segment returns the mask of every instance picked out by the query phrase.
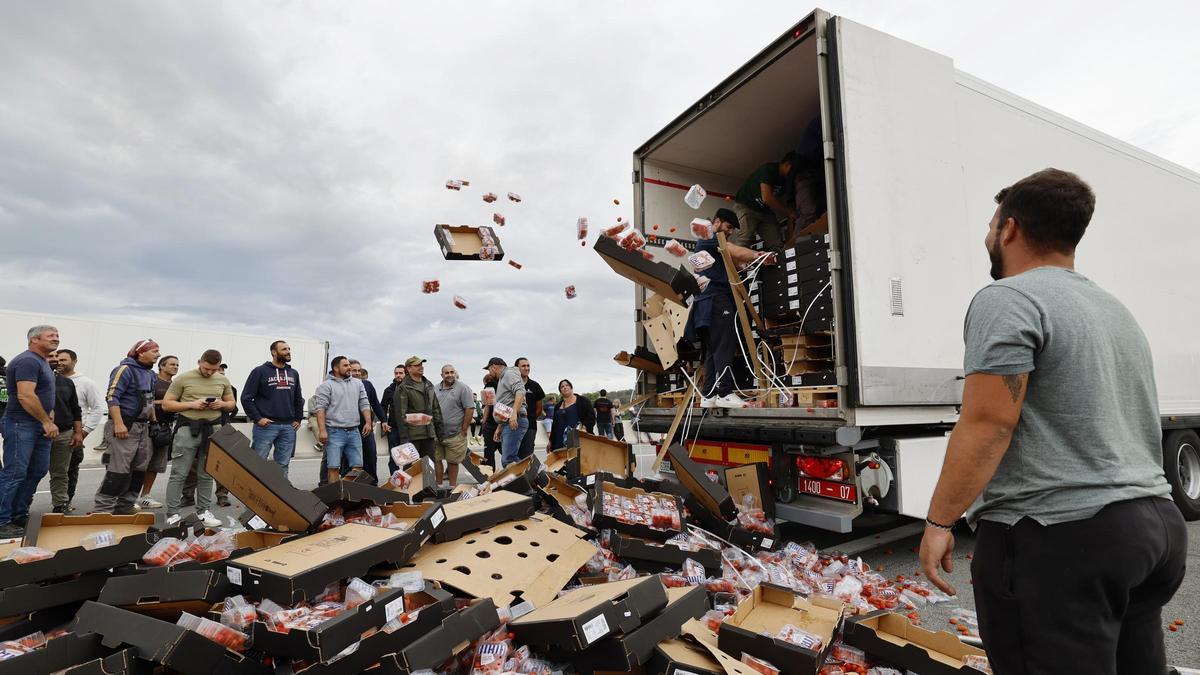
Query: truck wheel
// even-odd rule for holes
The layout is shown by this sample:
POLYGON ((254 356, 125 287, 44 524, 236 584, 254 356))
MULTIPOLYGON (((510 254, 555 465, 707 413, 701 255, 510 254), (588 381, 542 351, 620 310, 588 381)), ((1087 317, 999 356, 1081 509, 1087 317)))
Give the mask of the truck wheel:
POLYGON ((1163 448, 1163 463, 1165 475, 1172 487, 1172 496, 1185 519, 1189 521, 1200 520, 1200 437, 1193 430, 1174 430, 1165 437, 1163 448))
POLYGON ((791 503, 796 496, 794 487, 790 485, 784 484, 776 488, 776 501, 783 503, 791 503))

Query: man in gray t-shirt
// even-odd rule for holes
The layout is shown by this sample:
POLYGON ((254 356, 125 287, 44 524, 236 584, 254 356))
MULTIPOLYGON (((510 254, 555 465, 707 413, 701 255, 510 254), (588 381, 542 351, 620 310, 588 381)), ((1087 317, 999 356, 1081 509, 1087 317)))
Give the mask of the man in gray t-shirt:
POLYGON ((529 424, 526 407, 524 403, 525 393, 525 383, 518 368, 508 366, 501 357, 492 357, 485 368, 491 376, 497 378, 496 393, 496 405, 493 410, 493 414, 498 424, 496 438, 501 444, 502 462, 505 467, 519 459, 520 446, 529 424), (502 405, 512 409, 507 419, 500 419, 501 412, 495 409, 502 405))
POLYGON ((966 316, 963 405, 928 512, 921 552, 923 569, 934 584, 953 594, 938 569, 952 570, 953 525, 963 514, 978 533, 971 574, 982 635, 995 674, 1035 672, 1141 673, 1166 672, 1160 610, 1183 581, 1187 532, 1163 474, 1160 420, 1150 347, 1133 316, 1117 299, 1074 270, 1074 250, 1090 221, 1096 198, 1089 186, 1072 173, 1046 168, 1000 191, 985 242, 996 282, 978 292, 966 316))

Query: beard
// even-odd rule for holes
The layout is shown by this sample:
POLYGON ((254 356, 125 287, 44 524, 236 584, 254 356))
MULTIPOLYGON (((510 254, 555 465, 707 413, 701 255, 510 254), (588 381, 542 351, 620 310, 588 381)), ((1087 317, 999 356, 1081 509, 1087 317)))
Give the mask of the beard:
POLYGON ((999 280, 1003 278, 1003 257, 998 241, 988 250, 989 258, 991 262, 990 275, 994 280, 999 280))

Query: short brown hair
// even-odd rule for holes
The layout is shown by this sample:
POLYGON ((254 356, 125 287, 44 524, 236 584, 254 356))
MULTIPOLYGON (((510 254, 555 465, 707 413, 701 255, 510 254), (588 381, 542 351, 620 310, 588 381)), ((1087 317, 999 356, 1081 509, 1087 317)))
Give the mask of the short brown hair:
POLYGON ((200 361, 212 365, 220 365, 222 362, 222 354, 217 350, 213 349, 209 349, 204 351, 200 358, 200 361))
POLYGON ((1016 221, 1032 245, 1042 250, 1067 254, 1072 253, 1084 234, 1093 214, 1095 206, 1095 195, 1091 187, 1074 173, 1054 168, 1046 168, 1003 188, 994 198, 999 207, 999 219, 1002 226, 1010 217, 1016 221))

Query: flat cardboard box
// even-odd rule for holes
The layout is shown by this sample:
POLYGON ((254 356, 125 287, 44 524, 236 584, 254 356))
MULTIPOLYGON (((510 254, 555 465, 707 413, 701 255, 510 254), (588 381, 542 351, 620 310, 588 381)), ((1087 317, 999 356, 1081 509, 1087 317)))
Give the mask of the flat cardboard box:
POLYGON ((886 611, 878 611, 857 617, 848 617, 845 624, 843 639, 845 643, 863 650, 872 655, 923 675, 958 675, 979 674, 978 670, 963 665, 963 657, 970 655, 985 656, 985 651, 962 642, 956 636, 944 631, 931 631, 915 626, 903 615, 886 611))
POLYGON ((677 444, 668 447, 667 454, 678 480, 699 503, 715 514, 727 521, 736 518, 736 513, 734 499, 724 487, 708 478, 706 474, 706 468, 693 460, 684 446, 677 444))
MULTIPOLYGON (((296 629, 281 633, 269 629, 266 623, 256 620, 251 630, 253 647, 273 655, 289 657, 296 660, 326 662, 361 639, 367 639, 391 619, 404 611, 405 597, 403 589, 389 589, 362 605, 307 630, 296 629)), ((421 608, 415 621, 400 628, 385 639, 391 647, 398 648, 406 637, 412 641, 455 611, 454 598, 434 584, 427 583, 424 591, 411 595, 428 604, 421 608)))
POLYGON ((438 223, 435 227, 435 237, 445 260, 483 260, 479 255, 483 244, 480 235, 480 231, 486 231, 490 233, 495 244, 497 250, 492 260, 497 261, 504 260, 504 250, 495 229, 489 226, 476 227, 470 226, 455 226, 438 223))
POLYGON ((496 490, 508 491, 523 495, 527 495, 533 493, 541 481, 539 477, 541 466, 536 457, 532 455, 524 459, 513 463, 501 470, 493 473, 485 482, 496 490), (510 482, 502 486, 498 487, 502 481, 515 476, 510 482))
POLYGON ((9 617, 15 616, 23 618, 33 612, 50 609, 59 606, 95 599, 100 593, 110 575, 105 569, 84 573, 74 578, 60 579, 48 582, 11 586, 0 590, 0 616, 9 617))
POLYGON ((40 582, 84 572, 110 569, 139 559, 163 536, 175 536, 180 533, 179 529, 163 531, 154 529, 155 516, 151 513, 118 516, 109 514, 74 516, 52 513, 42 514, 40 519, 32 518, 23 545, 41 547, 57 553, 49 559, 22 564, 12 561, 0 561, 0 587, 5 587, 40 582), (79 544, 83 536, 105 530, 112 530, 118 541, 113 545, 88 551, 79 544))
POLYGON ((551 601, 573 578, 581 566, 595 554, 595 547, 584 539, 586 533, 543 514, 535 514, 525 520, 502 523, 452 541, 425 545, 401 571, 413 570, 422 572, 425 579, 437 581, 471 597, 492 598, 497 606, 505 607, 526 600, 539 607, 551 601))
POLYGON ((171 668, 186 675, 270 675, 272 669, 249 654, 239 654, 197 633, 168 622, 115 607, 89 601, 82 606, 77 615, 75 629, 77 633, 95 633, 100 635, 103 645, 114 648, 134 647, 139 657, 171 668))
POLYGON ((818 596, 806 601, 788 589, 764 583, 758 586, 748 598, 740 603, 735 613, 724 620, 718 633, 717 644, 719 649, 731 655, 746 653, 769 662, 779 668, 782 675, 816 675, 828 656, 832 644, 839 635, 845 609, 841 604, 818 596), (822 638, 823 644, 819 651, 805 649, 772 636, 788 623, 822 638))
POLYGON ((593 527, 598 530, 611 529, 642 538, 663 541, 680 534, 681 530, 669 529, 657 529, 645 524, 624 522, 603 512, 603 504, 604 494, 609 493, 634 499, 641 495, 651 495, 660 499, 669 499, 674 503, 679 514, 681 527, 686 527, 686 519, 683 502, 678 496, 661 492, 648 492, 639 488, 624 488, 602 479, 597 483, 594 493, 589 497, 592 514, 593 527))
POLYGON ((503 490, 471 499, 447 503, 443 507, 445 514, 445 522, 433 535, 434 542, 439 543, 455 540, 470 532, 485 529, 507 521, 526 519, 535 512, 536 504, 532 498, 513 492, 503 490))
POLYGON ((96 635, 71 633, 49 641, 45 647, 22 655, 0 661, 0 675, 27 675, 51 673, 105 656, 112 651, 103 647, 100 637, 96 635))
POLYGON ((688 297, 699 295, 699 288, 694 276, 681 265, 673 266, 667 263, 647 260, 637 251, 628 251, 621 247, 617 241, 609 237, 601 236, 597 240, 593 248, 616 273, 681 306, 686 306, 688 297))
POLYGON ((603 638, 629 634, 644 623, 646 619, 667 605, 667 593, 658 577, 651 576, 588 586, 570 592, 510 622, 509 629, 520 643, 527 644, 536 651, 551 649, 573 652, 585 650, 603 638))
MULTIPOLYGON (((703 616, 708 606, 707 594, 703 587, 695 587, 666 589, 667 605, 641 625, 623 636, 616 636, 598 641, 585 650, 574 655, 562 654, 564 660, 569 660, 581 673, 601 671, 612 671, 627 672, 650 663, 656 646, 661 642, 678 636, 687 620, 703 616)), ((555 661, 559 660, 559 650, 551 650, 546 653, 555 661)))
MULTIPOLYGON (((287 541, 276 546, 229 561, 226 572, 232 587, 231 592, 242 592, 257 598, 269 598, 282 605, 291 605, 317 597, 329 583, 364 574, 374 565, 387 562, 402 564, 432 535, 432 526, 402 531, 351 523, 287 541)), ((428 505, 428 510, 440 513, 440 505, 428 505)))
POLYGON ((646 569, 656 568, 660 572, 664 566, 679 570, 686 560, 691 559, 703 565, 707 574, 720 577, 721 573, 721 551, 704 548, 697 551, 687 551, 669 543, 649 540, 617 532, 612 532, 610 542, 613 553, 623 560, 628 559, 631 563, 635 561, 645 561, 654 565, 647 565, 646 569))
POLYGON ((632 447, 627 443, 592 434, 576 429, 568 431, 568 441, 576 450, 576 456, 568 461, 566 471, 569 478, 584 478, 587 485, 595 484, 595 478, 588 482, 585 477, 596 474, 607 474, 619 479, 628 479, 632 477, 635 464, 632 447))
POLYGON ((276 531, 303 532, 319 524, 329 507, 311 492, 294 488, 278 463, 260 457, 252 447, 250 439, 231 425, 225 425, 212 434, 204 468, 219 484, 223 486, 276 531))
POLYGON ((312 492, 325 504, 329 506, 340 504, 347 510, 352 510, 370 505, 382 506, 400 501, 406 501, 404 497, 395 491, 380 487, 364 482, 344 479, 317 487, 312 492))
POLYGON ((648 671, 665 675, 727 675, 720 663, 715 659, 702 647, 685 639, 675 638, 663 641, 655 646, 654 653, 648 665, 648 671))
POLYGON ((153 675, 156 668, 155 664, 138 657, 136 648, 128 648, 116 652, 108 656, 92 660, 77 666, 66 669, 60 675, 153 675))
POLYGON ((227 576, 214 570, 182 570, 159 569, 147 573, 115 577, 107 580, 96 601, 171 622, 177 621, 183 611, 202 617, 213 606, 232 594, 227 576))

